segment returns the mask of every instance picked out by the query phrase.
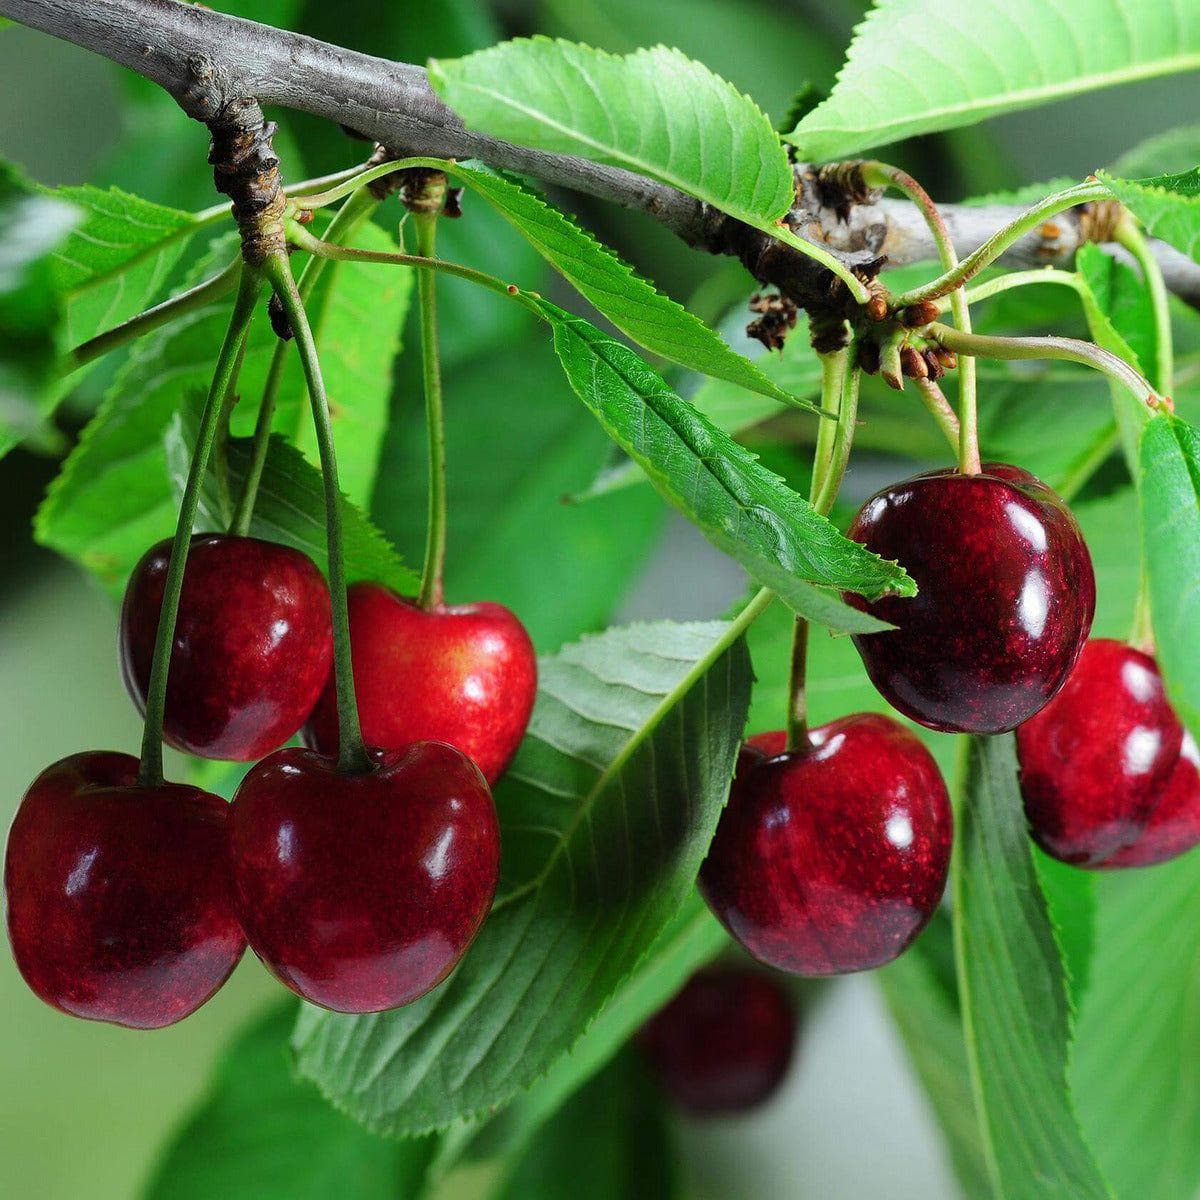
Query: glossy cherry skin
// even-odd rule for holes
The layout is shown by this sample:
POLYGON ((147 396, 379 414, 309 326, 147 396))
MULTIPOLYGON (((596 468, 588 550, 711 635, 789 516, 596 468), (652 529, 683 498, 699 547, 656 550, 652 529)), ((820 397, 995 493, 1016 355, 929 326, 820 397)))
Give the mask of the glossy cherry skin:
POLYGON ((1148 866, 1168 861, 1200 845, 1200 751, 1191 736, 1185 732, 1180 754, 1143 829, 1134 842, 1111 855, 1100 865, 1106 868, 1118 868, 1148 866))
POLYGON ((931 755, 913 734, 884 715, 865 713, 846 717, 811 731, 809 747, 785 753, 782 731, 753 738, 742 751, 728 804, 699 877, 700 888, 711 908, 736 939, 760 962, 807 977, 840 974, 878 967, 898 956, 925 926, 941 899, 949 867, 953 820, 945 785, 931 755))
MULTIPOLYGON (((320 695, 333 660, 330 602, 326 583, 312 560, 295 549, 256 539, 219 534, 199 534, 192 539, 185 571, 167 686, 164 738, 174 747, 202 757, 251 762, 278 747, 300 729, 320 695)), ((171 546, 165 541, 151 548, 138 564, 128 584, 121 616, 119 646, 124 682, 140 711, 144 711, 171 546)))
POLYGON ((1023 469, 1003 464, 985 464, 982 474, 967 476, 952 470, 931 471, 882 490, 863 505, 848 534, 888 560, 898 560, 919 585, 916 598, 888 597, 872 602, 848 593, 847 602, 899 628, 854 638, 872 682, 895 708, 921 724, 940 731, 994 734, 1011 730, 1037 713, 1065 683, 1089 632, 1096 603, 1092 562, 1079 526, 1065 504, 1043 484, 1023 469))
MULTIPOLYGON (((493 602, 425 610, 379 584, 359 583, 348 589, 355 688, 363 737, 369 745, 398 750, 420 740, 440 740, 458 748, 476 763, 490 784, 504 772, 526 730, 537 689, 537 658, 525 628, 510 610, 493 602)), ((306 731, 309 744, 329 755, 338 752, 335 686, 332 673, 306 731)))
POLYGON ((638 1035, 638 1044, 666 1093, 682 1110, 697 1115, 735 1114, 755 1108, 773 1095, 786 1075, 793 1056, 797 1025, 792 1001, 781 988, 761 971, 719 966, 700 970, 668 1004, 647 1022, 638 1035))
POLYGON ((1047 853, 1064 862, 1095 867, 1139 838, 1179 760, 1184 732, 1167 698, 1154 658, 1111 638, 1088 641, 1070 678, 1054 700, 1017 730, 1022 792, 1032 836, 1047 853))
POLYGON ((202 1006, 226 981, 244 951, 245 941, 233 910, 228 864, 228 805, 219 797, 182 784, 137 787, 138 761, 129 755, 99 751, 76 754, 51 765, 31 785, 19 806, 7 843, 5 878, 9 936, 17 966, 30 988, 45 1002, 71 1015, 139 1029, 154 1029, 175 1023, 202 1006))
POLYGON ((497 883, 500 855, 498 820, 490 790, 476 766, 462 753, 443 743, 421 742, 402 753, 377 753, 373 769, 352 775, 339 772, 334 761, 312 750, 285 747, 249 771, 233 799, 231 841, 237 909, 251 947, 283 983, 308 1001, 339 1012, 364 1013, 396 1008, 420 997, 448 976, 473 940, 489 910, 497 883))

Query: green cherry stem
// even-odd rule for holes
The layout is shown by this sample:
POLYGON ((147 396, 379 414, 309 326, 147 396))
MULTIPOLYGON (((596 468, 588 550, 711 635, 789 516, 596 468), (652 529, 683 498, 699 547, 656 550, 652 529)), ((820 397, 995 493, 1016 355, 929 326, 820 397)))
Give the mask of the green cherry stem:
MULTIPOLYGON (((287 357, 287 343, 281 339, 275 345, 264 386, 253 436, 251 455, 242 491, 230 525, 230 532, 243 537, 248 533, 268 451, 274 414, 287 357)), ((325 239, 336 244, 350 237, 374 212, 380 202, 366 187, 352 194, 334 216, 325 231, 325 239)), ((303 302, 307 303, 330 259, 313 256, 304 266, 297 281, 297 288, 303 302)))
POLYGON ((925 406, 946 437, 953 449, 958 450, 961 444, 961 432, 958 418, 937 382, 931 379, 919 379, 915 381, 925 406))
POLYGON ((1143 232, 1129 213, 1124 211, 1117 224, 1114 236, 1116 241, 1130 253, 1138 264, 1150 299, 1154 322, 1157 367, 1153 381, 1160 394, 1169 395, 1173 388, 1173 341, 1168 290, 1165 284, 1160 266, 1151 251, 1143 232))
POLYGON ((1089 182, 1074 186, 1044 199, 994 234, 959 264, 931 281, 894 298, 895 307, 904 307, 928 300, 936 300, 948 295, 995 261, 1012 245, 1049 217, 1080 204, 1112 199, 1112 192, 1100 182, 1089 182))
POLYGON ((242 262, 239 257, 217 274, 203 281, 190 289, 175 295, 78 345, 67 354, 63 366, 63 373, 67 374, 90 363, 121 346, 189 313, 199 309, 233 290, 241 277, 242 262))
MULTIPOLYGON (((444 408, 440 362, 435 269, 423 267, 417 271, 424 389, 428 443, 428 517, 426 549, 418 600, 423 609, 437 609, 445 599, 443 579, 447 539, 447 495, 444 408)), ((425 259, 434 259, 438 213, 414 212, 410 214, 415 229, 418 252, 425 259)))
POLYGON ((329 578, 333 626, 335 680, 339 729, 339 771, 362 772, 370 766, 360 727, 354 687, 344 558, 341 501, 330 413, 315 342, 302 299, 296 285, 285 253, 273 253, 264 262, 264 270, 282 306, 294 333, 309 393, 324 485, 329 578))
POLYGON ((163 780, 162 753, 162 735, 169 667, 177 617, 191 537, 210 454, 219 428, 225 397, 233 388, 242 348, 263 281, 259 271, 247 266, 243 270, 229 325, 218 355, 184 489, 165 582, 146 701, 144 726, 138 780, 143 786, 158 786, 163 780))
MULTIPOLYGON (((907 172, 887 164, 872 162, 863 165, 863 173, 868 183, 877 186, 889 186, 901 192, 918 207, 935 242, 943 271, 950 274, 958 268, 958 260, 951 235, 939 210, 927 191, 907 172)), ((958 448, 959 468, 962 474, 975 474, 980 472, 976 386, 976 366, 973 358, 966 356, 960 361, 958 370, 960 431, 958 448)), ((960 284, 950 294, 950 305, 957 329, 969 334, 972 330, 968 300, 964 286, 960 284)))
MULTIPOLYGON (((827 419, 819 421, 814 452, 810 499, 815 509, 824 514, 830 510, 845 472, 857 409, 860 370, 851 366, 857 349, 852 345, 837 351, 819 355, 822 372, 820 410, 827 419)), ((806 674, 809 622, 798 614, 794 619, 786 732, 786 747, 790 750, 804 747, 808 742, 806 674)))
POLYGON ((1009 337, 965 333, 952 327, 934 323, 925 330, 931 338, 956 353, 1004 361, 1027 360, 1053 360, 1077 362, 1097 370, 1130 392, 1152 412, 1157 412, 1164 404, 1163 398, 1139 373, 1117 356, 1092 343, 1077 339, 1053 336, 1009 337))

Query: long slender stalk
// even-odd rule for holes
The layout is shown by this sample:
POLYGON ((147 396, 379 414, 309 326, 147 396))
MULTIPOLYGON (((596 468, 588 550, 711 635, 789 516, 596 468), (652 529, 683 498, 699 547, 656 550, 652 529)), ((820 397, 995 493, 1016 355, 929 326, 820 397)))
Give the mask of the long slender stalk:
POLYGON ((162 783, 162 733, 169 668, 179 604, 192 532, 209 457, 219 427, 224 400, 233 387, 241 351, 262 283, 261 274, 249 267, 245 267, 229 325, 219 352, 183 494, 165 582, 148 689, 138 780, 144 786, 155 786, 162 783))
POLYGON ((1174 361, 1169 294, 1164 282, 1161 268, 1151 252, 1145 236, 1129 214, 1125 213, 1116 226, 1115 240, 1131 253, 1140 268, 1149 296, 1154 319, 1157 366, 1153 382, 1160 394, 1169 395, 1173 388, 1174 361))
MULTIPOLYGON (((250 459, 243 487, 230 527, 232 533, 243 536, 248 532, 268 450, 273 417, 287 359, 287 344, 281 339, 274 348, 265 381, 254 432, 250 459)), ((366 187, 352 194, 331 220, 324 234, 326 240, 335 244, 350 237, 375 210, 379 202, 366 187)), ((304 266, 297 281, 297 287, 303 302, 307 303, 326 266, 332 259, 313 256, 304 266)))
POLYGON ((1049 360, 1072 361, 1094 368, 1128 390, 1142 403, 1153 411, 1158 411, 1164 400, 1143 377, 1119 357, 1089 342, 1076 339, 1052 336, 1023 337, 1017 338, 965 333, 948 326, 933 323, 927 331, 941 344, 957 353, 1000 360, 1049 360))
POLYGON ((217 274, 203 281, 187 291, 177 294, 80 344, 71 350, 65 359, 63 373, 68 373, 99 358, 123 345, 191 312, 201 308, 235 288, 241 275, 242 262, 239 257, 217 274))
POLYGON ((1072 187, 1044 199, 998 231, 954 268, 923 285, 895 297, 896 306, 907 306, 926 300, 936 300, 949 294, 999 258, 1008 248, 1048 218, 1079 204, 1112 199, 1112 194, 1106 186, 1098 182, 1089 182, 1072 187))
MULTIPOLYGON (((1050 267, 1043 267, 1021 271, 1009 272, 979 284, 967 291, 966 296, 969 305, 974 305, 1014 288, 1044 284, 1055 284, 1069 287, 1078 294, 1081 289, 1080 279, 1073 273, 1050 267)), ((939 302, 943 310, 949 306, 948 300, 939 302)))
POLYGON ((852 368, 846 377, 838 413, 836 438, 828 470, 812 502, 817 511, 826 514, 831 510, 844 479, 849 460, 857 418, 861 373, 857 368, 852 368))
POLYGON ((937 382, 931 379, 924 379, 915 381, 926 407, 946 437, 953 449, 958 450, 961 443, 961 433, 958 419, 953 409, 937 382))
POLYGON ((499 279, 484 272, 446 260, 395 252, 373 251, 353 247, 335 246, 313 235, 292 220, 286 229, 289 243, 312 254, 337 261, 354 261, 428 268, 469 280, 501 295, 514 296, 515 290, 499 279))
MULTIPOLYGON (((418 270, 418 284, 424 389, 428 446, 428 515, 426 550, 418 600, 423 609, 436 609, 443 603, 444 591, 443 580, 447 538, 447 494, 445 429, 436 296, 436 273, 432 268, 423 267, 418 270)), ((435 257, 437 213, 412 212, 419 254, 428 260, 435 257)))
POLYGON ((360 728, 354 686, 345 571, 340 491, 330 413, 314 337, 286 255, 278 253, 269 256, 264 264, 264 270, 283 307, 294 333, 308 387, 321 464, 325 496, 329 578, 333 625, 335 680, 339 726, 339 770, 346 772, 365 771, 370 765, 360 728))
MULTIPOLYGON (((941 213, 924 187, 908 173, 893 166, 876 162, 863 165, 863 172, 868 182, 892 187, 900 191, 915 204, 921 213, 937 248, 941 266, 948 275, 958 269, 958 260, 952 238, 941 213)), ((970 356, 964 356, 958 367, 960 432, 958 449, 959 467, 963 475, 980 472, 975 360, 970 356)), ((964 285, 960 284, 950 294, 950 306, 957 329, 969 334, 972 330, 969 305, 964 285)))

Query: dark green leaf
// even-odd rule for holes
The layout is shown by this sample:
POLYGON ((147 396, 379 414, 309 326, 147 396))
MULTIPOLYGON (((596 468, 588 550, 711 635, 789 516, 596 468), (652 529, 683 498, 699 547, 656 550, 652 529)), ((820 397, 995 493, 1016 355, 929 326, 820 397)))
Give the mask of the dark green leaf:
POLYGON ((663 1099, 648 1078, 644 1066, 634 1051, 628 1050, 592 1080, 548 1122, 495 1196, 497 1200, 669 1200, 680 1195, 681 1180, 663 1099))
POLYGON ((624 345, 542 299, 535 302, 553 329, 555 349, 573 388, 614 440, 641 466, 659 491, 721 549, 735 557, 761 583, 773 589, 800 612, 834 628, 852 631, 862 629, 865 616, 813 584, 875 596, 887 591, 912 596, 916 589, 905 572, 842 536, 832 524, 758 462, 754 455, 730 439, 672 392, 660 376, 624 345))
POLYGON ((1071 1039, 1071 1010, 1062 957, 1034 863, 1018 786, 1014 738, 1009 735, 970 740, 954 895, 959 985, 967 1047, 988 1160, 997 1194, 1005 1200, 1041 1200, 1050 1195, 1077 1200, 1111 1200, 1112 1194, 1084 1141, 1069 1093, 1067 1076, 1071 1039))
POLYGON ((450 173, 467 183, 509 221, 597 309, 632 340, 652 352, 692 370, 728 381, 782 403, 797 404, 797 398, 776 384, 751 361, 733 351, 713 330, 634 272, 629 265, 560 212, 510 180, 476 167, 454 166, 450 173))
POLYGON ((729 626, 658 624, 612 629, 541 660, 539 695, 527 737, 496 793, 504 848, 500 889, 491 916, 454 975, 430 995, 403 1009, 362 1018, 305 1010, 293 1038, 300 1068, 338 1104, 376 1131, 412 1135, 478 1115, 510 1100, 549 1070, 574 1045, 674 917, 690 891, 726 796, 749 699, 750 669, 743 641, 728 646, 729 626))
POLYGON ((413 1195, 411 1186, 423 1178, 436 1139, 420 1139, 398 1142, 381 1140, 327 1104, 313 1085, 294 1079, 288 1063, 287 1040, 297 1006, 289 1001, 254 1021, 232 1043, 219 1061, 208 1093, 167 1145, 142 1196, 144 1200, 326 1200, 335 1195, 352 1200, 392 1200, 413 1195))
POLYGON ((662 45, 621 57, 576 44, 539 37, 511 41, 462 59, 430 62, 430 84, 471 128, 539 149, 578 155, 652 176, 755 225, 773 222, 788 210, 795 195, 791 168, 768 118, 753 102, 703 66, 662 45))
POLYGON ((1147 423, 1140 444, 1141 485, 1140 490, 1142 541, 1149 586, 1152 620, 1158 646, 1157 657, 1171 701, 1181 719, 1195 735, 1200 736, 1200 656, 1195 652, 1200 636, 1200 434, 1189 425, 1164 413, 1147 423))
POLYGON ((1100 877, 1096 946, 1090 984, 1081 1008, 1070 1078, 1083 1128, 1103 1170, 1123 1199, 1166 1200, 1194 1196, 1200 1186, 1200 1141, 1190 1135, 1200 1121, 1200 1059, 1191 1050, 1200 1038, 1200 960, 1195 932, 1200 925, 1200 859, 1194 853, 1158 867, 1110 873, 1100 877))

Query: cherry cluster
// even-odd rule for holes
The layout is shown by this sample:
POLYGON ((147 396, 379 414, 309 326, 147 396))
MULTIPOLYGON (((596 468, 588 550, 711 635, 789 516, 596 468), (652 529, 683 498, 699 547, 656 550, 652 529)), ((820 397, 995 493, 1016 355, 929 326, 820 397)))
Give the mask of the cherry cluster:
MULTIPOLYGON (((887 488, 866 501, 848 531, 851 538, 904 565, 919 586, 915 599, 846 597, 846 601, 896 628, 857 636, 855 642, 874 685, 896 710, 931 730, 988 735, 1017 730, 1022 792, 1032 837, 1049 855, 1083 867, 1129 867, 1164 861, 1200 843, 1200 755, 1169 705, 1153 658, 1128 644, 1088 639, 1095 607, 1095 578, 1083 534, 1066 504, 1034 476, 1015 466, 988 463, 978 475, 933 470, 887 488)), ((921 932, 942 898, 949 868, 953 819, 946 788, 932 756, 910 731, 885 715, 859 713, 810 731, 790 749, 783 731, 752 737, 741 752, 730 798, 700 877, 701 890, 727 929, 757 960, 785 971, 817 976, 871 969, 892 960, 921 932)))
MULTIPOLYGON (((195 786, 140 781, 138 760, 120 753, 86 751, 42 771, 22 800, 8 842, 5 869, 9 934, 18 967, 37 996, 67 1013, 141 1029, 166 1026, 194 1012, 223 985, 248 944, 277 977, 305 999, 338 1012, 371 1012, 410 1003, 445 978, 465 953, 490 908, 499 873, 499 828, 490 786, 502 774, 526 729, 536 692, 536 658, 525 629, 511 612, 496 604, 422 608, 375 583, 358 583, 349 590, 350 626, 360 719, 371 751, 367 769, 349 772, 338 768, 330 595, 317 565, 296 549, 248 537, 204 533, 191 539, 170 660, 162 737, 173 747, 207 758, 254 763, 230 803, 195 786), (310 748, 280 747, 301 730, 310 748)), ((170 551, 166 541, 146 553, 130 579, 120 620, 120 660, 127 689, 144 712, 170 551)))

